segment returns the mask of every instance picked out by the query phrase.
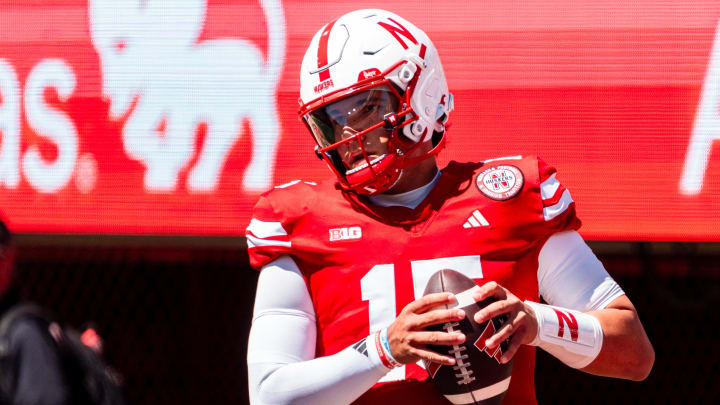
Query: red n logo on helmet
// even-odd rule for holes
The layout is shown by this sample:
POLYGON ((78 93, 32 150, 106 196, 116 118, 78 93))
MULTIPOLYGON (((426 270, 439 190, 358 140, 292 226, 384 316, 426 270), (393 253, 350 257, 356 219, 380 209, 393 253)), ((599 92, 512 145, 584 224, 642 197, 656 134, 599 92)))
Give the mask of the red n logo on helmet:
POLYGON ((405 49, 409 48, 404 41, 400 38, 400 34, 401 35, 411 42, 417 46, 418 42, 412 34, 403 26, 392 18, 388 18, 391 22, 395 24, 396 26, 383 22, 378 22, 379 25, 387 30, 401 45, 405 49))

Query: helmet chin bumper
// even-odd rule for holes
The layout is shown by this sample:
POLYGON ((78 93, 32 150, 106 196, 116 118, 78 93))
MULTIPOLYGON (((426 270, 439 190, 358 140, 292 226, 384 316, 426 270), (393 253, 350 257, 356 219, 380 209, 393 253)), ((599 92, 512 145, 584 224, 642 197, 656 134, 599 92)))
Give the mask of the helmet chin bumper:
POLYGON ((388 153, 376 163, 345 176, 343 182, 341 177, 341 185, 345 188, 360 194, 370 195, 374 195, 382 193, 388 190, 396 183, 400 176, 401 169, 396 153, 388 153))
POLYGON ((390 143, 390 149, 394 152, 389 152, 381 159, 376 162, 350 174, 342 175, 326 155, 323 159, 338 177, 341 187, 347 190, 366 195, 374 195, 384 193, 397 184, 405 168, 412 166, 438 154, 445 146, 445 134, 439 134, 438 140, 432 139, 433 146, 429 151, 419 154, 413 153, 426 142, 431 142, 430 137, 426 134, 422 136, 420 142, 414 143, 407 141, 398 143, 400 136, 396 133, 390 143))

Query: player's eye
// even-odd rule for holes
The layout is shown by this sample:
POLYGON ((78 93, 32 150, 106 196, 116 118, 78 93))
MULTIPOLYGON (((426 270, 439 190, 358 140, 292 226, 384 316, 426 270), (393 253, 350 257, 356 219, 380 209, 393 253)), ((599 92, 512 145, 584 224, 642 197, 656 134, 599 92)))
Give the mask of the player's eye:
POLYGON ((364 106, 363 111, 365 113, 372 113, 378 111, 380 107, 379 104, 375 103, 371 103, 364 106))

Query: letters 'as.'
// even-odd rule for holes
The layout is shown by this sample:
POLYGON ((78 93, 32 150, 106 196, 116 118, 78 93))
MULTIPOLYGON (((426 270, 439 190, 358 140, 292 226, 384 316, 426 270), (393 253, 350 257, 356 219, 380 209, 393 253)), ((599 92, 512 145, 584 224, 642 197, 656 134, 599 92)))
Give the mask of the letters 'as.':
POLYGON ((34 65, 28 74, 23 92, 16 72, 10 63, 0 57, 0 188, 14 189, 19 186, 22 174, 30 186, 35 190, 45 193, 54 193, 64 188, 73 177, 78 156, 78 134, 74 123, 70 117, 47 102, 44 96, 46 90, 51 89, 55 91, 60 102, 65 102, 72 96, 76 86, 76 78, 70 66, 61 59, 44 59, 34 65), (21 106, 23 107, 28 125, 36 135, 55 146, 57 151, 55 158, 49 160, 43 156, 38 145, 32 142, 23 153, 21 147, 21 106))

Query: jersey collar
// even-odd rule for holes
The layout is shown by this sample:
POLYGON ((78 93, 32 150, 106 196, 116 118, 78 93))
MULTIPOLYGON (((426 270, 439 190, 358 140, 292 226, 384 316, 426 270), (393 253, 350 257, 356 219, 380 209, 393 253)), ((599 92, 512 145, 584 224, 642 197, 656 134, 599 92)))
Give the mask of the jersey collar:
POLYGON ((380 222, 396 226, 411 226, 425 221, 439 211, 449 197, 460 194, 464 189, 464 184, 467 180, 468 174, 471 181, 473 170, 459 170, 463 165, 451 161, 432 182, 436 183, 421 202, 414 209, 402 206, 382 206, 374 204, 367 196, 344 190, 336 183, 336 188, 340 190, 345 198, 355 210, 362 212, 380 222))
POLYGON ((404 193, 396 194, 381 194, 367 197, 375 205, 386 207, 395 206, 401 206, 412 209, 416 208, 429 194, 437 183, 441 175, 440 169, 438 170, 432 180, 426 184, 413 190, 404 193))

